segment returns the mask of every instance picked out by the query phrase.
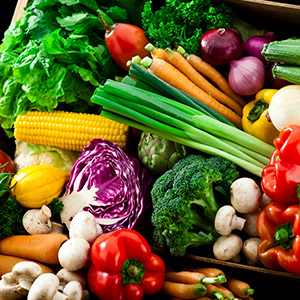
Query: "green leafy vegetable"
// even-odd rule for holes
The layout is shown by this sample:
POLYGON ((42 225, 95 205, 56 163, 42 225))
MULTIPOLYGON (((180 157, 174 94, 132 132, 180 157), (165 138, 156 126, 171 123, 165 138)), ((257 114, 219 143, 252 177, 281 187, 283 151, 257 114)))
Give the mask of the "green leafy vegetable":
POLYGON ((154 46, 164 48, 169 47, 173 48, 175 45, 179 45, 186 49, 187 52, 197 54, 199 53, 199 40, 205 32, 211 29, 223 27, 228 28, 232 26, 234 18, 234 15, 232 10, 227 4, 213 5, 210 0, 195 0, 191 1, 183 0, 166 0, 165 5, 155 10, 152 9, 152 1, 148 0, 145 4, 144 9, 142 12, 142 22, 146 35, 154 46))
POLYGON ((25 10, 25 15, 6 30, 0 49, 0 119, 1 125, 9 137, 11 137, 13 124, 17 116, 30 110, 51 111, 55 109, 82 112, 95 112, 94 105, 90 102, 90 98, 95 88, 107 78, 112 78, 122 71, 112 60, 104 41, 105 30, 97 15, 97 10, 101 11, 102 18, 110 25, 117 21, 130 22, 126 9, 115 4, 97 0, 50 0, 46 1, 32 0, 25 10))

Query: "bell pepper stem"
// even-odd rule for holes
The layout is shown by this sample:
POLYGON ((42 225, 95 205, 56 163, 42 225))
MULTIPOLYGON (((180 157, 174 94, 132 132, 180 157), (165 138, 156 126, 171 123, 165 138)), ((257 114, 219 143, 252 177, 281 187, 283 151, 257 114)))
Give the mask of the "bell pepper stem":
POLYGON ((121 273, 123 279, 123 283, 139 283, 144 275, 145 269, 141 261, 136 259, 128 259, 124 262, 121 273))
POLYGON ((292 225, 290 223, 286 223, 277 227, 277 229, 274 236, 275 244, 275 246, 277 246, 286 250, 290 248, 293 242, 295 236, 294 234, 292 225))
POLYGON ((140 269, 135 265, 130 265, 127 269, 127 274, 128 274, 130 278, 134 278, 138 276, 140 272, 140 269))

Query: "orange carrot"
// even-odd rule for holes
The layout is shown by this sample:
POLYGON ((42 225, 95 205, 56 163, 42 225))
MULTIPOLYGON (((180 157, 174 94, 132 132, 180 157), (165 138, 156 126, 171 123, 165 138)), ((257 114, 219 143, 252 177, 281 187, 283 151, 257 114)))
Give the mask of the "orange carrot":
POLYGON ((225 299, 224 296, 219 290, 217 286, 211 284, 207 284, 206 286, 207 290, 206 296, 211 297, 209 298, 221 300, 225 299))
POLYGON ((231 300, 237 300, 237 298, 235 298, 234 294, 228 289, 222 285, 218 285, 218 288, 220 292, 224 295, 224 299, 231 300))
POLYGON ((194 299, 199 297, 203 297, 206 293, 207 289, 206 289, 205 285, 201 284, 202 283, 196 284, 189 284, 173 282, 169 281, 165 281, 162 290, 162 292, 170 296, 179 298, 184 299, 194 299))
POLYGON ((185 270, 196 272, 199 272, 204 274, 205 276, 210 277, 216 277, 221 275, 225 277, 225 273, 221 270, 217 268, 209 267, 200 267, 194 266, 196 267, 186 267, 185 270))
POLYGON ((246 103, 245 99, 235 93, 231 88, 228 82, 224 76, 211 65, 203 60, 198 56, 194 54, 186 54, 185 56, 187 61, 191 64, 191 66, 199 72, 208 78, 213 82, 225 93, 233 99, 243 107, 246 103))
POLYGON ((242 107, 234 100, 214 86, 199 73, 184 57, 183 55, 176 51, 170 49, 166 49, 165 53, 167 61, 170 63, 185 75, 195 84, 200 88, 213 97, 218 101, 224 104, 229 107, 239 115, 242 116, 242 107))
POLYGON ((249 284, 245 282, 235 278, 230 278, 224 285, 236 296, 242 298, 246 298, 254 293, 254 290, 250 288, 249 284))
POLYGON ((147 65, 149 71, 164 81, 184 92, 192 96, 201 101, 212 108, 218 112, 239 128, 242 128, 242 120, 240 116, 224 105, 220 103, 197 86, 191 81, 181 72, 169 63, 161 59, 150 59, 152 63, 147 65))
MULTIPOLYGON (((24 259, 24 258, 7 255, 0 254, 0 276, 2 276, 4 274, 11 272, 13 266, 20 262, 25 261, 31 261, 33 260, 24 259)), ((34 261, 36 263, 41 267, 44 273, 54 273, 52 269, 45 265, 34 261)))
POLYGON ((165 49, 161 48, 154 47, 151 43, 150 43, 145 46, 145 49, 150 52, 152 58, 165 59, 165 49))
POLYGON ((206 277, 203 273, 198 272, 186 271, 170 271, 165 273, 165 279, 169 281, 177 282, 182 283, 200 283, 207 284, 222 283, 226 281, 226 280, 225 276, 210 277, 206 277))
POLYGON ((2 254, 25 258, 43 263, 52 265, 59 264, 58 257, 58 253, 59 249, 63 242, 68 239, 65 235, 53 233, 47 234, 23 235, 16 235, 4 238, 0 242, 0 253, 2 254))

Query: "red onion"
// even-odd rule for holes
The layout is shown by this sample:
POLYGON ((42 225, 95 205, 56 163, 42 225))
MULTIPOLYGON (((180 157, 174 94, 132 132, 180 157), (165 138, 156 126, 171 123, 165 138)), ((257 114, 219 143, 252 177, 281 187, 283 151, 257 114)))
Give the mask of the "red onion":
POLYGON ((265 57, 261 54, 264 44, 268 44, 273 41, 275 40, 274 34, 273 32, 269 32, 264 36, 254 36, 250 38, 245 42, 244 46, 245 52, 247 55, 254 56, 260 59, 265 63, 266 61, 265 57))
POLYGON ((246 56, 238 60, 234 60, 229 62, 230 68, 228 78, 229 83, 233 91, 238 94, 243 96, 252 95, 259 91, 263 86, 265 82, 265 78, 266 78, 264 65, 261 60, 254 56, 246 56))
POLYGON ((275 61, 269 68, 268 73, 268 79, 270 84, 272 88, 279 89, 287 85, 293 84, 292 83, 286 80, 277 78, 275 79, 273 75, 272 70, 276 63, 275 61))
POLYGON ((237 30, 228 28, 216 28, 208 31, 202 36, 199 42, 200 49, 200 53, 203 60, 204 60, 212 65, 226 65, 230 60, 239 58, 242 56, 244 49, 244 44, 242 38, 240 34, 237 30))

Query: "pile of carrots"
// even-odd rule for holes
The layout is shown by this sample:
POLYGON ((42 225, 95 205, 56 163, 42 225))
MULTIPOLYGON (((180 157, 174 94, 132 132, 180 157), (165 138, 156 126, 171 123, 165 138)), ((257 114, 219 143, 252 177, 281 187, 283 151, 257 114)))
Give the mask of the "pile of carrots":
POLYGON ((184 299, 203 300, 209 300, 213 299, 222 300, 254 300, 251 296, 254 292, 254 291, 247 282, 226 275, 223 271, 217 268, 209 267, 191 267, 184 270, 176 271, 168 270, 165 275, 165 280, 162 292, 167 295, 168 295, 170 300, 180 300, 184 299))
POLYGON ((227 80, 218 70, 195 54, 189 54, 185 53, 184 49, 179 46, 176 50, 156 48, 149 43, 146 48, 150 53, 152 57, 151 63, 144 66, 152 73, 162 80, 201 101, 215 110, 222 115, 240 129, 242 128, 242 111, 243 107, 246 103, 245 99, 233 92, 227 80))

